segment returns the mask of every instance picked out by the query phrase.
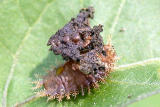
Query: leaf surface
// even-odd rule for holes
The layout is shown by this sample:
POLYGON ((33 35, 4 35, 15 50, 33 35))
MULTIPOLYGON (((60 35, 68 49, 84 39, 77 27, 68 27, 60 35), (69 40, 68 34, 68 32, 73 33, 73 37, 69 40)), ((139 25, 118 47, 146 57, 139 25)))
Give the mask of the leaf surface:
MULTIPOLYGON (((61 57, 53 55, 53 53, 49 52, 46 44, 50 36, 63 26, 73 17, 75 17, 79 10, 84 7, 93 6, 95 9, 95 18, 91 22, 91 26, 100 24, 104 25, 104 30, 102 34, 105 44, 107 41, 108 34, 112 34, 112 42, 115 47, 117 54, 120 58, 117 65, 127 64, 151 58, 160 57, 160 50, 159 46, 160 38, 160 28, 159 24, 160 20, 160 0, 147 0, 143 1, 137 0, 87 0, 72 0, 70 1, 62 0, 5 0, 0 2, 0 74, 0 95, 0 101, 8 106, 12 106, 16 103, 23 101, 34 94, 31 88, 33 87, 31 83, 34 79, 34 74, 38 73, 42 74, 53 67, 63 62, 61 57), (120 32, 123 28, 124 32, 120 32)), ((152 61, 142 66, 142 65, 133 66, 126 69, 120 69, 112 73, 105 84, 102 84, 98 90, 94 90, 90 95, 86 95, 83 97, 79 95, 75 100, 67 101, 60 103, 56 101, 46 102, 46 98, 41 98, 26 105, 30 107, 38 105, 39 106, 44 106, 46 105, 51 106, 55 105, 60 106, 100 106, 117 106, 125 104, 130 101, 143 94, 157 90, 160 82, 159 77, 159 61, 152 61)))

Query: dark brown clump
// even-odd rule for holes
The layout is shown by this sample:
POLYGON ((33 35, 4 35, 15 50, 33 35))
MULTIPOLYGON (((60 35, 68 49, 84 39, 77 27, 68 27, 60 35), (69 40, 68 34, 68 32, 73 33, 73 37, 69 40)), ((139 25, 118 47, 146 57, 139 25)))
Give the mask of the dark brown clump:
POLYGON ((105 56, 99 55, 100 60, 106 64, 107 69, 105 72, 103 68, 99 70, 100 71, 95 74, 85 74, 82 72, 81 72, 79 68, 80 64, 73 61, 69 61, 65 63, 65 64, 58 67, 57 68, 50 71, 49 72, 46 76, 44 76, 43 80, 34 82, 36 85, 35 89, 40 88, 38 87, 44 86, 44 90, 37 93, 38 95, 42 97, 45 96, 49 96, 48 99, 49 100, 57 98, 59 102, 60 101, 65 97, 69 100, 71 95, 75 97, 76 97, 77 94, 81 93, 83 97, 84 93, 84 90, 87 89, 89 93, 90 92, 90 88, 98 88, 98 82, 103 82, 105 81, 105 77, 109 74, 112 69, 114 65, 115 59, 115 52, 112 47, 113 46, 109 44, 104 46, 104 50, 108 55, 109 56, 105 56))
MULTIPOLYGON (((94 60, 91 59, 93 58, 86 59, 87 57, 86 58, 87 54, 89 56, 93 53, 102 53, 103 47, 104 44, 101 35, 100 37, 100 32, 103 32, 102 25, 94 26, 95 27, 91 28, 89 22, 89 18, 93 18, 94 9, 91 7, 85 9, 81 9, 79 14, 78 14, 76 18, 72 18, 70 22, 67 24, 48 40, 48 45, 51 45, 50 51, 51 49, 55 54, 60 55, 67 61, 72 60, 77 62, 81 62, 85 63, 86 61, 86 64, 95 63, 94 67, 98 68, 98 65, 100 68, 100 65, 94 60)), ((82 69, 87 69, 89 68, 82 68, 81 66, 82 71, 85 71, 82 69)), ((91 66, 87 66, 90 67, 89 69, 92 69, 91 66)), ((95 55, 92 55, 94 59, 95 55)), ((88 71, 88 73, 91 73, 91 71, 88 71)))
POLYGON ((84 91, 82 90, 86 89, 90 90, 90 88, 94 87, 98 87, 98 82, 103 81, 112 69, 114 65, 116 55, 114 50, 113 47, 110 42, 106 45, 104 45, 102 38, 100 34, 103 30, 101 25, 95 26, 91 29, 89 22, 89 18, 93 18, 94 10, 92 7, 88 7, 90 8, 81 9, 79 14, 78 14, 76 18, 72 18, 70 22, 67 24, 54 35, 49 39, 48 44, 49 45, 51 46, 50 50, 54 52, 55 54, 60 55, 67 61, 64 65, 57 67, 57 69, 52 69, 54 70, 49 71, 48 75, 45 76, 42 81, 35 82, 36 86, 36 89, 42 86, 44 86, 44 91, 39 92, 38 95, 41 96, 49 96, 49 100, 52 99, 57 98, 60 102, 65 96, 68 100, 69 99, 71 95, 76 96, 80 91, 84 96, 84 91))

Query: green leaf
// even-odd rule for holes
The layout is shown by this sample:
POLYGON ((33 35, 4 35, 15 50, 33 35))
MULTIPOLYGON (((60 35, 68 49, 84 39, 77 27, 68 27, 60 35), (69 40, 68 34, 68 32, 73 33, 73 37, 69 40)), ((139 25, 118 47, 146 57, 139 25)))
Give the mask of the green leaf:
POLYGON ((55 101, 51 101, 48 103, 47 103, 45 98, 42 98, 34 101, 29 104, 26 105, 29 107, 31 106, 36 107, 34 106, 39 105, 41 107, 47 106, 51 107, 56 105, 56 106, 60 107, 63 106, 71 107, 69 106, 78 107, 102 107, 115 106, 126 105, 139 96, 139 95, 151 92, 152 91, 159 89, 160 85, 160 75, 158 74, 158 70, 160 70, 160 61, 151 62, 153 61, 140 65, 142 64, 133 66, 135 67, 130 67, 120 68, 114 72, 111 73, 109 78, 107 78, 107 80, 105 84, 101 84, 99 89, 95 89, 91 91, 91 94, 88 94, 84 96, 79 95, 75 100, 73 99, 69 101, 64 101, 61 103, 59 103, 55 101))
POLYGON ((101 84, 99 89, 94 89, 90 95, 86 94, 83 98, 80 94, 76 99, 68 101, 64 101, 60 103, 56 101, 46 102, 46 98, 39 98, 26 105, 30 107, 39 106, 90 106, 119 106, 127 104, 135 99, 139 96, 152 92, 159 89, 160 81, 159 77, 160 63, 159 59, 154 61, 155 57, 160 57, 160 50, 159 46, 160 38, 160 28, 159 24, 160 20, 160 11, 159 0, 112 0, 72 0, 68 1, 64 0, 4 0, 0 2, 0 74, 0 95, 0 100, 4 106, 12 106, 17 103, 23 101, 35 93, 31 90, 32 86, 31 82, 35 79, 34 74, 38 73, 43 74, 52 67, 62 63, 61 57, 53 55, 53 53, 49 52, 46 44, 50 36, 63 26, 73 17, 75 17, 79 10, 84 7, 93 6, 95 9, 95 17, 91 22, 92 25, 100 24, 104 25, 104 30, 102 34, 105 44, 107 41, 107 36, 112 33, 112 42, 120 59, 117 64, 118 65, 128 64, 147 59, 153 58, 151 61, 147 60, 148 62, 141 65, 137 63, 135 66, 131 65, 117 70, 110 75, 105 84, 101 84), (120 32, 121 28, 126 29, 124 32, 120 32))
POLYGON ((145 96, 140 100, 138 100, 138 99, 134 101, 138 101, 128 106, 129 107, 143 107, 141 106, 148 107, 159 107, 160 103, 159 101, 160 97, 160 94, 157 93, 160 93, 159 89, 158 91, 155 91, 148 95, 149 96, 145 96), (145 98, 146 97, 148 98, 145 98), (144 98, 146 99, 143 99, 144 98))

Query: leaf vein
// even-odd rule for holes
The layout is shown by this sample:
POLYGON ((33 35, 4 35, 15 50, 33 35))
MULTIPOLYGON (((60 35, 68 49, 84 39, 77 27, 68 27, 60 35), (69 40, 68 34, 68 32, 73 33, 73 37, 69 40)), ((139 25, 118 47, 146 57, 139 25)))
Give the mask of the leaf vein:
MULTIPOLYGON (((130 68, 131 65, 131 67, 137 65, 138 67, 139 63, 143 63, 146 64, 150 62, 159 61, 160 61, 160 58, 152 58, 150 59, 146 59, 148 60, 141 61, 137 63, 128 64, 126 65, 122 65, 118 68, 118 67, 115 69, 128 68, 130 68)), ((140 84, 141 83, 136 83, 134 84, 130 82, 127 82, 115 80, 107 80, 108 82, 115 83, 125 84, 136 85, 151 85, 156 86, 154 85, 159 86, 160 86, 160 84, 156 83, 154 83, 146 84, 145 82, 140 84)), ((14 107, 18 107, 30 102, 39 97, 34 95, 32 96, 17 104, 16 103, 14 107)))
POLYGON ((17 1, 18 8, 19 6, 19 11, 21 14, 25 22, 30 26, 29 22, 27 21, 22 10, 20 6, 19 0, 15 0, 17 1))
POLYGON ((114 32, 116 26, 118 22, 120 15, 122 11, 122 7, 123 8, 126 1, 127 0, 122 0, 117 12, 117 13, 114 20, 110 30, 109 33, 109 35, 112 35, 114 32))
POLYGON ((142 85, 147 86, 145 85, 154 86, 160 86, 160 84, 155 82, 156 83, 151 83, 141 82, 143 83, 133 82, 122 81, 116 80, 108 80, 109 82, 121 84, 132 85, 142 85))
POLYGON ((131 68, 137 66, 144 66, 146 64, 157 61, 160 61, 160 58, 158 57, 156 58, 152 58, 145 60, 133 63, 124 65, 120 65, 120 66, 114 68, 114 70, 124 69, 131 68))
POLYGON ((39 16, 32 26, 28 28, 28 32, 27 30, 26 34, 22 40, 15 54, 14 56, 13 54, 13 63, 11 67, 10 72, 5 85, 2 98, 2 107, 6 107, 7 105, 7 92, 11 81, 14 73, 16 64, 17 64, 18 58, 19 55, 23 45, 21 44, 25 44, 24 43, 28 38, 32 30, 32 29, 40 20, 45 11, 47 10, 49 6, 53 1, 51 2, 46 4, 46 5, 43 10, 40 14, 39 16))

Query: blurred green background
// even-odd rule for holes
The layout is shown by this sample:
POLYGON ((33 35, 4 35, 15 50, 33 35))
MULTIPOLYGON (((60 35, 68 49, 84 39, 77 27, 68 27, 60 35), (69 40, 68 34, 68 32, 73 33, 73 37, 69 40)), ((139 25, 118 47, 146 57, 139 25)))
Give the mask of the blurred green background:
POLYGON ((160 0, 1 0, 0 3, 0 101, 4 107, 6 106, 10 107, 15 104, 23 101, 34 94, 34 90, 30 89, 34 86, 30 83, 35 79, 34 74, 38 73, 42 75, 48 70, 57 65, 63 62, 61 56, 56 56, 51 52, 48 51, 47 42, 50 36, 65 25, 71 18, 76 16, 81 8, 92 6, 95 8, 95 16, 93 20, 91 20, 91 26, 101 24, 104 26, 104 31, 100 34, 104 37, 104 42, 107 43, 107 38, 111 33, 112 37, 112 42, 116 50, 118 57, 120 58, 116 65, 116 66, 134 63, 145 60, 146 62, 137 63, 135 66, 130 65, 130 66, 115 70, 107 79, 106 84, 101 84, 99 89, 95 89, 91 91, 91 94, 83 96, 79 95, 76 99, 72 99, 68 101, 65 100, 59 103, 55 100, 47 102, 47 98, 40 98, 24 105, 28 107, 42 107, 46 106, 69 107, 87 107, 91 106, 96 107, 126 106, 137 107, 159 107, 160 103, 158 100, 160 97, 159 93, 146 99, 133 103, 137 99, 140 97, 147 96, 160 89, 160 78, 159 74, 160 70, 160 18, 160 0))

